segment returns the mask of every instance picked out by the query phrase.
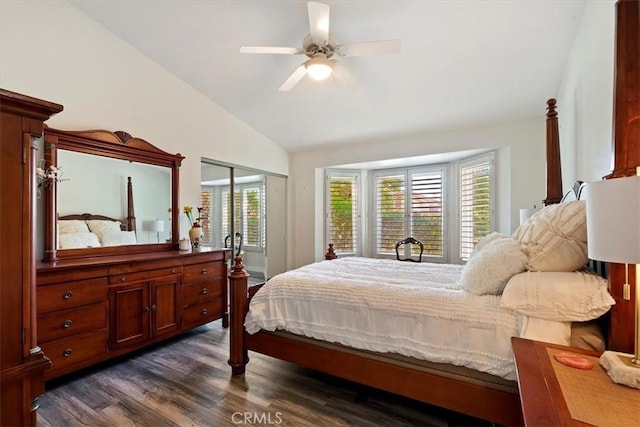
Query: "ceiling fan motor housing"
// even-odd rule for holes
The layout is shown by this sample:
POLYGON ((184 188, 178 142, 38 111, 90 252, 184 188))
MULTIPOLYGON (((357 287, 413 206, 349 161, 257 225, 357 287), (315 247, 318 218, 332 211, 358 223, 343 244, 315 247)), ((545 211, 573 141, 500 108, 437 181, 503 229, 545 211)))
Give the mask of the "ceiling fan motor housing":
POLYGON ((303 48, 304 54, 310 58, 314 58, 320 54, 324 55, 327 59, 332 57, 336 51, 336 44, 333 36, 329 35, 328 42, 327 44, 322 46, 317 44, 312 40, 311 35, 307 35, 303 41, 303 48))

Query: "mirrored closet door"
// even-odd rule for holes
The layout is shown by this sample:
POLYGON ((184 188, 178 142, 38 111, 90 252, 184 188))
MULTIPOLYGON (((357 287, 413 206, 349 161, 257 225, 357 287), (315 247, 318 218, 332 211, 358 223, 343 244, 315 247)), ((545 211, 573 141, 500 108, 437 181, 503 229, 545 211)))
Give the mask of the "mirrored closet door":
POLYGON ((271 174, 266 172, 229 165, 203 159, 201 166, 201 221, 203 229, 205 246, 233 248, 234 255, 241 254, 247 270, 255 280, 262 281, 284 271, 286 266, 286 176, 271 174))

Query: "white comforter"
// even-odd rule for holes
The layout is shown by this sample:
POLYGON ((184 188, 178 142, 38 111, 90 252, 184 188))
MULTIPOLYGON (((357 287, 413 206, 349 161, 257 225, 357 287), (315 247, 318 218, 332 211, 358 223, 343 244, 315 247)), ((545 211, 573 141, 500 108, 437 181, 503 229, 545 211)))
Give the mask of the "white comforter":
POLYGON ((442 264, 400 262, 391 260, 349 257, 340 259, 315 263, 271 278, 253 298, 245 322, 245 327, 250 334, 262 329, 271 331, 279 329, 322 340, 339 343, 351 347, 379 352, 391 352, 426 360, 464 366, 510 379, 516 379, 510 341, 511 336, 518 336, 523 318, 513 312, 500 308, 500 296, 477 296, 464 292, 459 282, 463 266, 442 264))

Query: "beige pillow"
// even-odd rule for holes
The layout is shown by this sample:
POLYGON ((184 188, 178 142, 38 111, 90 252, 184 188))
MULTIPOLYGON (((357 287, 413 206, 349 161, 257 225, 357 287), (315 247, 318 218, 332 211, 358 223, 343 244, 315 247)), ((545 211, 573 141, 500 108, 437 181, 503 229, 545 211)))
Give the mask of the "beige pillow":
POLYGON ((532 271, 555 271, 564 272, 580 270, 588 261, 587 251, 586 202, 582 200, 565 203, 550 205, 535 214, 530 218, 514 232, 513 237, 523 245, 523 252, 528 255, 527 270, 532 271))
POLYGON ((526 256, 520 249, 520 244, 510 237, 498 237, 487 243, 467 262, 461 274, 461 283, 465 291, 477 295, 497 295, 501 294, 508 280, 514 275, 525 271, 526 256))
POLYGON ((73 233, 84 233, 82 232, 89 233, 89 228, 87 227, 87 223, 83 220, 58 220, 57 223, 58 234, 73 233))

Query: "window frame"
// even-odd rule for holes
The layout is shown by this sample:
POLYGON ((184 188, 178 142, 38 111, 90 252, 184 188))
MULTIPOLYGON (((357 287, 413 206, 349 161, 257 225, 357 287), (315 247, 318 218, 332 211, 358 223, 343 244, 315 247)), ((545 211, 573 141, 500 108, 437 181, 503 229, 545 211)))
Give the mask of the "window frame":
MULTIPOLYGON (((238 205, 234 211, 239 223, 239 228, 236 224, 236 232, 241 232, 243 236, 242 245, 243 250, 250 251, 263 251, 265 247, 266 236, 265 187, 265 182, 263 180, 252 182, 234 184, 234 192, 239 194, 238 205), (247 220, 244 207, 245 201, 245 191, 254 189, 258 191, 259 195, 258 209, 259 211, 259 227, 260 243, 257 245, 248 243, 246 239, 247 220)), ((228 221, 224 220, 229 216, 224 211, 228 209, 230 186, 220 186, 221 205, 220 212, 221 218, 220 231, 221 245, 224 245, 224 238, 229 234, 225 232, 225 226, 228 227, 228 221)), ((235 193, 233 199, 235 200, 236 196, 235 193)))
MULTIPOLYGON (((463 203, 462 199, 463 193, 462 184, 462 174, 463 170, 479 166, 488 163, 489 167, 488 177, 489 179, 489 225, 487 233, 485 235, 495 231, 496 215, 495 211, 496 201, 496 178, 495 151, 492 151, 460 161, 457 166, 458 184, 458 262, 466 262, 473 249, 467 254, 463 253, 463 203)), ((473 247, 478 243, 475 240, 473 247)), ((481 235, 478 240, 482 237, 481 235)))
POLYGON ((356 250, 350 251, 342 251, 338 248, 334 247, 335 253, 340 256, 360 256, 362 253, 362 218, 361 214, 362 210, 361 206, 362 202, 362 192, 361 188, 362 174, 360 171, 348 171, 336 169, 327 169, 325 175, 325 204, 325 247, 332 243, 331 200, 331 179, 336 178, 353 179, 352 189, 355 193, 355 201, 352 205, 354 211, 352 214, 353 221, 352 238, 352 247, 356 250))

